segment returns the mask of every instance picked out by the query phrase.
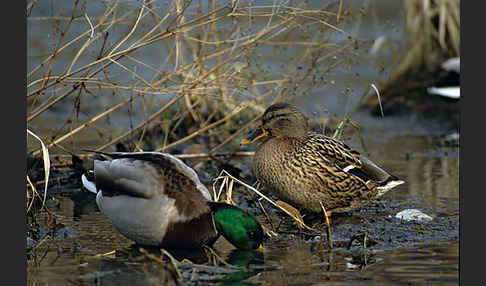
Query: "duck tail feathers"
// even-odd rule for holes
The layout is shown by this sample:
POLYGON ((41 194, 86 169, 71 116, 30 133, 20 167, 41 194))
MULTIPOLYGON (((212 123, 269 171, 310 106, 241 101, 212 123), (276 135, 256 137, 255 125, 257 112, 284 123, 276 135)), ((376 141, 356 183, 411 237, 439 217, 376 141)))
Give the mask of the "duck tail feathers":
POLYGON ((88 177, 93 177, 88 175, 90 174, 85 173, 87 174, 83 174, 82 177, 81 176, 83 186, 89 191, 95 194, 97 194, 97 190, 96 185, 94 182, 89 180, 88 177))
POLYGON ((392 176, 380 186, 377 187, 378 191, 377 197, 379 197, 381 196, 393 188, 406 182, 403 180, 401 180, 394 176, 392 176))
POLYGON ((343 170, 356 176, 364 180, 367 184, 371 181, 377 183, 377 187, 378 191, 377 197, 381 196, 393 188, 406 182, 387 172, 378 166, 373 162, 367 158, 361 155, 360 160, 362 164, 361 168, 357 168, 351 165, 344 168, 343 170))

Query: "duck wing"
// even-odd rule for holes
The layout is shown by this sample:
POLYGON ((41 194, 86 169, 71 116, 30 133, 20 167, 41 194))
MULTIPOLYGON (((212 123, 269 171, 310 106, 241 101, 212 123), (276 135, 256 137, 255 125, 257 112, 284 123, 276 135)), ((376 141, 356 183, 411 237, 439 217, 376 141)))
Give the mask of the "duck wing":
POLYGON ((152 152, 135 152, 131 153, 119 152, 108 153, 96 152, 102 155, 107 159, 97 158, 94 162, 94 175, 97 188, 107 192, 114 192, 134 196, 149 198, 157 195, 164 194, 168 195, 179 192, 188 192, 188 190, 199 191, 207 200, 211 200, 211 196, 206 188, 200 181, 194 170, 186 165, 179 159, 172 155, 166 153, 152 152))
POLYGON ((344 143, 335 139, 317 133, 309 132, 306 141, 306 145, 312 147, 312 151, 318 153, 320 157, 326 161, 330 165, 335 165, 343 169, 351 165, 355 167, 361 167, 360 154, 359 152, 351 148, 344 143))
POLYGON ((315 147, 315 152, 319 153, 321 158, 331 166, 336 167, 331 169, 335 172, 339 172, 341 170, 360 178, 367 183, 371 181, 376 182, 378 186, 385 185, 391 181, 404 183, 395 176, 388 173, 369 159, 347 145, 345 143, 323 135, 315 133, 309 133, 308 140, 315 142, 311 145, 315 147))

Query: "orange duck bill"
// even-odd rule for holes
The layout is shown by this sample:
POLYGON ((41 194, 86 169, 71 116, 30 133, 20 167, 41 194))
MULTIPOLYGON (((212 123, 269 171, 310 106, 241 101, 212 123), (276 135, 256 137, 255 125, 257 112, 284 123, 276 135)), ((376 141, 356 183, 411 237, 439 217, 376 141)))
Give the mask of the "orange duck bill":
POLYGON ((247 139, 243 140, 240 144, 243 145, 252 143, 268 135, 269 133, 265 130, 262 128, 258 128, 260 129, 256 129, 247 139))

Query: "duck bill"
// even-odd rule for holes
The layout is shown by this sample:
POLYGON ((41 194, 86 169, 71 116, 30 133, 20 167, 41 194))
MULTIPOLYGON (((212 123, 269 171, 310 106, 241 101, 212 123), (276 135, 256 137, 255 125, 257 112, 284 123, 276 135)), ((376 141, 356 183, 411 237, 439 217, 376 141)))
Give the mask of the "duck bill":
POLYGON ((258 129, 256 129, 247 139, 242 141, 241 144, 242 145, 249 144, 254 142, 268 135, 268 132, 262 128, 258 129))

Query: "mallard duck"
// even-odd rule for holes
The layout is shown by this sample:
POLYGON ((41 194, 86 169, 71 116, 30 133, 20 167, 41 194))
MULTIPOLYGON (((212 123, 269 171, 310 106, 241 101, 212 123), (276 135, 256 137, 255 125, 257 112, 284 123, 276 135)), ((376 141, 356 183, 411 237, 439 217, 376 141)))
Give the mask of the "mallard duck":
POLYGON ((261 128, 257 129, 248 139, 241 144, 248 144, 263 139, 256 149, 253 159, 253 171, 257 179, 268 193, 273 193, 281 200, 303 209, 313 212, 322 212, 321 201, 329 216, 333 212, 345 212, 360 207, 381 196, 394 187, 405 182, 388 173, 357 151, 352 149, 342 142, 308 130, 308 120, 299 109, 289 103, 277 103, 268 107, 264 113, 262 119, 261 128))
POLYGON ((213 244, 220 234, 236 247, 242 249, 256 249, 262 246, 263 234, 262 227, 254 217, 235 206, 223 203, 212 202, 211 196, 208 190, 200 181, 195 171, 185 164, 179 159, 169 154, 156 152, 112 153, 105 153, 97 152, 94 162, 94 169, 82 174, 82 183, 86 189, 96 194, 96 202, 100 210, 112 223, 121 234, 139 244, 155 246, 166 248, 194 248, 213 244))

